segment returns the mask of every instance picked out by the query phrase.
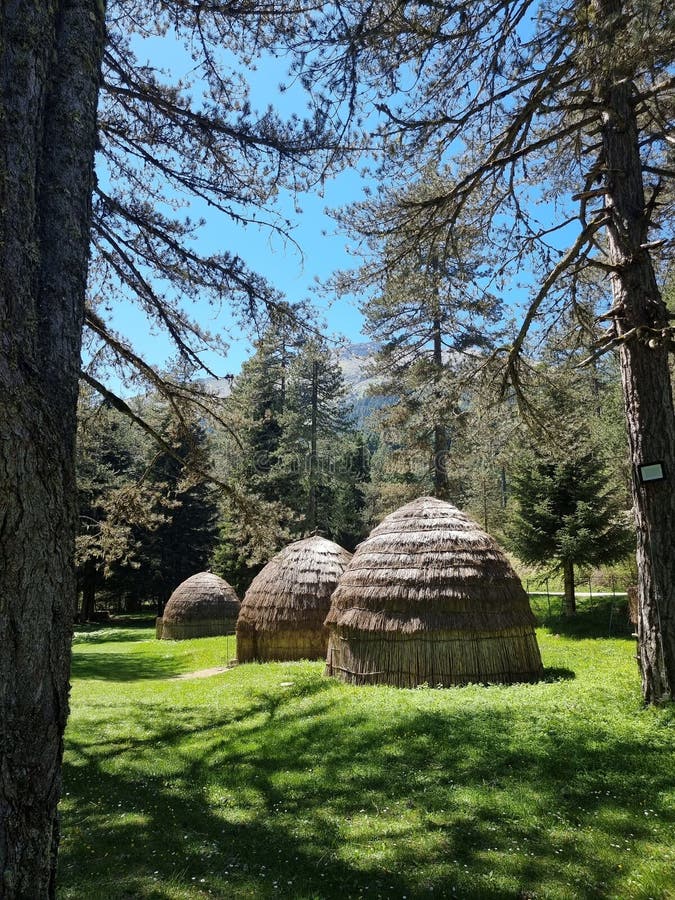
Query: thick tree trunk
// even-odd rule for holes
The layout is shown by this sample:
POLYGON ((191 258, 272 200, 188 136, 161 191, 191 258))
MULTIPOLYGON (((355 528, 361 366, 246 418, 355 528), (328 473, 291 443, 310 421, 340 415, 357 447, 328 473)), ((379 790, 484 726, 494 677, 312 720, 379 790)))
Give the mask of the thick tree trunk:
POLYGON ((565 616, 572 617, 576 615, 575 578, 574 580, 574 565, 572 561, 566 560, 563 563, 564 596, 563 605, 563 612, 565 616))
MULTIPOLYGON (((675 549, 672 542, 675 531, 675 424, 668 359, 668 314, 658 289, 649 250, 649 218, 645 200, 633 87, 623 72, 615 71, 611 71, 599 79, 599 99, 603 106, 603 161, 605 166, 606 208, 610 221, 607 229, 610 257, 613 268, 612 283, 616 332, 623 340, 620 346, 621 371, 633 476, 633 496, 637 538, 638 592, 638 640, 643 692, 646 702, 662 702, 672 698, 675 685, 675 549), (661 462, 666 479, 642 484, 639 465, 661 462)), ((612 48, 614 31, 621 27, 621 0, 596 0, 601 22, 605 24, 605 48, 612 48)), ((619 65, 622 54, 607 50, 619 65)))
POLYGON ((62 745, 68 707, 70 645, 75 597, 74 540, 77 521, 74 470, 75 415, 88 251, 96 105, 103 40, 103 5, 95 0, 5 0, 0 15, 0 483, 0 898, 40 898, 54 896, 62 745))

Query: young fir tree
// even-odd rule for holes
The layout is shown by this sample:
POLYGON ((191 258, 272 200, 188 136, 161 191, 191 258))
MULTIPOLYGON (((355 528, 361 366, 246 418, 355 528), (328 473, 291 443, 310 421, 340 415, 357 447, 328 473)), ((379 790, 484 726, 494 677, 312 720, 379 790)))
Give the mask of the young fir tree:
POLYGON ((553 564, 562 572, 564 581, 564 613, 571 617, 576 611, 574 573, 575 566, 608 564, 620 560, 630 552, 632 536, 620 511, 616 496, 611 490, 602 459, 591 450, 573 455, 566 453, 554 459, 534 455, 524 457, 513 474, 511 488, 516 507, 507 531, 511 549, 524 562, 541 566, 553 564))
POLYGON ((597 565, 616 562, 628 555, 632 535, 625 516, 630 504, 623 463, 628 454, 621 419, 616 410, 617 369, 608 359, 594 365, 580 365, 589 358, 594 319, 592 309, 579 306, 578 314, 588 325, 580 335, 565 316, 548 334, 539 360, 528 368, 528 384, 522 384, 529 398, 525 423, 514 440, 521 450, 519 461, 512 468, 510 484, 515 510, 507 527, 507 537, 513 550, 523 561, 544 565, 553 562, 564 575, 565 613, 572 616, 575 610, 574 569, 576 565, 597 565))

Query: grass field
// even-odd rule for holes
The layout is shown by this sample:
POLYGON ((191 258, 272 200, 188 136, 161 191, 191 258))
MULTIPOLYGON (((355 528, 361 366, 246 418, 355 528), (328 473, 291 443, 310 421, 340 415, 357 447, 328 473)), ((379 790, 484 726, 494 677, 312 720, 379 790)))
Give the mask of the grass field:
POLYGON ((675 898, 675 766, 673 709, 642 709, 630 627, 604 602, 582 612, 572 627, 553 620, 538 631, 547 680, 535 685, 406 690, 348 687, 323 677, 321 663, 246 665, 210 677, 179 680, 173 676, 224 664, 234 655, 234 638, 212 638, 178 643, 157 642, 149 628, 107 629, 78 634, 74 646, 72 712, 67 734, 59 897, 64 898, 379 898, 675 898))

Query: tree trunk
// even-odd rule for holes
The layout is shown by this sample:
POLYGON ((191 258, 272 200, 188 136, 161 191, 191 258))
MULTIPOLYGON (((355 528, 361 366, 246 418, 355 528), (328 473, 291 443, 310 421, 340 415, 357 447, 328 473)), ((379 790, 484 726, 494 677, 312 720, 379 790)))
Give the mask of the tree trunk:
POLYGON ((506 467, 502 464, 500 471, 500 486, 501 508, 506 509, 508 500, 507 483, 506 467))
POLYGON ((102 5, 94 0, 5 0, 0 13, 0 348, 0 718, 0 898, 54 897, 63 734, 68 710, 70 648, 76 593, 74 542, 77 523, 75 479, 75 418, 88 253, 96 106, 104 32, 102 5))
MULTIPOLYGON (((434 423, 433 450, 434 454, 433 466, 434 497, 443 500, 450 500, 450 488, 447 467, 448 440, 446 426, 440 422, 434 423)), ((440 317, 433 320, 433 346, 434 380, 436 384, 435 392, 438 393, 438 386, 443 370, 442 345, 442 334, 440 317)))
POLYGON ((574 577, 574 565, 572 561, 564 560, 563 565, 564 592, 563 609, 564 615, 568 617, 572 617, 576 615, 575 582, 574 577))
POLYGON ((83 622, 91 621, 95 608, 96 584, 97 576, 97 568, 94 560, 88 560, 84 566, 82 581, 82 609, 81 613, 83 622))
MULTIPOLYGON (((623 72, 611 71, 600 80, 598 94, 603 107, 603 159, 605 167, 606 210, 610 220, 607 230, 612 273, 614 320, 617 334, 623 338, 619 351, 629 445, 633 469, 632 489, 637 536, 638 597, 638 642, 644 700, 655 703, 671 700, 675 683, 675 557, 673 542, 675 530, 675 424, 668 359, 668 340, 663 337, 669 324, 667 310, 659 292, 648 247, 650 222, 645 198, 633 88, 623 72), (666 479, 642 484, 638 466, 655 462, 662 463, 666 479)), ((621 27, 622 0, 596 0, 605 32, 605 47, 612 47, 614 31, 621 27)), ((620 61, 621 55, 608 50, 611 58, 620 61)))
POLYGON ((125 600, 125 613, 136 613, 141 611, 141 599, 137 590, 133 589, 126 593, 125 600))
POLYGON ((311 406, 310 445, 310 462, 307 519, 307 529, 310 534, 316 530, 317 524, 317 470, 318 466, 317 451, 318 416, 318 361, 314 361, 312 367, 311 406))

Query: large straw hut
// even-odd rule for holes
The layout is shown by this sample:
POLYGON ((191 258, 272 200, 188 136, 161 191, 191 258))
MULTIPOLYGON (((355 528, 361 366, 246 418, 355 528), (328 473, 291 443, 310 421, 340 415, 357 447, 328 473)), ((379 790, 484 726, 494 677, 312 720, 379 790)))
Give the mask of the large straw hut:
POLYGON ((336 590, 326 622, 329 632, 326 673, 355 684, 381 683, 404 687, 496 682, 505 683, 537 680, 543 671, 529 600, 516 574, 496 542, 452 504, 429 497, 414 500, 386 517, 357 549, 336 590))
POLYGON ((237 618, 241 605, 233 588, 223 579, 209 572, 202 572, 189 577, 175 589, 166 605, 162 619, 158 626, 158 634, 162 639, 175 640, 231 634, 235 632, 237 618))
POLYGON ((351 557, 350 553, 335 543, 318 535, 289 544, 268 563, 254 579, 245 595, 237 623, 237 657, 239 662, 325 658, 327 645, 327 632, 324 621, 330 606, 330 598, 344 569, 351 557))

